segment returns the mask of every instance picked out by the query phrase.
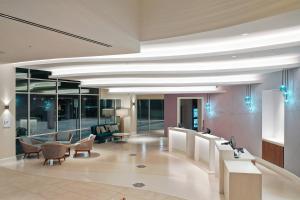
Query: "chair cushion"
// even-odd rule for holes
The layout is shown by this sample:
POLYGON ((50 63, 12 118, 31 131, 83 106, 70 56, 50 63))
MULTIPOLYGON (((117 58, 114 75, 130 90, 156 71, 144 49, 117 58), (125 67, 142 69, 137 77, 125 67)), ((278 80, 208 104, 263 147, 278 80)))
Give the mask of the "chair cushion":
POLYGON ((27 137, 21 137, 21 139, 24 143, 32 145, 32 141, 31 138, 27 137))
POLYGON ((111 125, 104 125, 104 126, 106 130, 106 132, 110 132, 111 125))
POLYGON ((101 129, 100 125, 99 127, 98 125, 96 128, 96 133, 99 134, 102 132, 101 129))
POLYGON ((100 126, 101 133, 103 133, 107 132, 107 131, 104 126, 100 126))

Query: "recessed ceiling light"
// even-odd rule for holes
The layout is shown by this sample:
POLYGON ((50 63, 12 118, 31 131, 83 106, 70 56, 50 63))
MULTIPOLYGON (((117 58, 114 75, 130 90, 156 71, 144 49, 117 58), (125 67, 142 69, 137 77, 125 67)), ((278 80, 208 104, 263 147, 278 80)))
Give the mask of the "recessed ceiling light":
POLYGON ((247 33, 244 33, 240 35, 245 36, 250 35, 247 33))
POLYGON ((238 56, 234 55, 233 54, 232 58, 236 58, 238 56))

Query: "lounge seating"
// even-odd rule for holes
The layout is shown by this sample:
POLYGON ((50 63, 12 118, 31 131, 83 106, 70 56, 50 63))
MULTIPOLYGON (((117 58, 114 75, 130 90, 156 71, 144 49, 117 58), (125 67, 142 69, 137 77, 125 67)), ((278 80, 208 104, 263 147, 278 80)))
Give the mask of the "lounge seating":
POLYGON ((71 132, 63 133, 59 132, 61 133, 56 133, 55 136, 55 141, 56 141, 62 144, 71 144, 72 138, 73 138, 73 134, 71 132))
POLYGON ((96 136, 96 141, 97 139, 98 143, 102 143, 106 141, 107 139, 111 139, 114 132, 115 133, 120 133, 118 124, 105 124, 103 125, 96 125, 91 127, 91 133, 96 136))
POLYGON ((38 141, 28 137, 21 137, 19 140, 23 151, 24 153, 24 157, 22 158, 26 158, 27 155, 28 157, 32 154, 37 154, 37 158, 39 159, 39 154, 41 151, 41 144, 43 144, 38 141))
POLYGON ((43 155, 45 159, 45 160, 43 164, 44 166, 48 160, 58 160, 58 161, 61 166, 61 161, 59 160, 64 159, 65 161, 65 155, 67 148, 67 146, 63 144, 57 143, 45 143, 47 144, 43 144, 41 148, 42 150, 43 155))
POLYGON ((55 136, 55 141, 56 141, 62 144, 68 145, 67 149, 68 155, 66 156, 70 156, 70 145, 72 141, 73 135, 71 132, 63 133, 59 132, 61 133, 56 133, 55 136))
POLYGON ((90 136, 81 140, 74 145, 74 148, 75 152, 74 157, 76 157, 78 152, 88 152, 90 158, 90 151, 92 150, 94 141, 96 137, 96 136, 91 134, 90 136))

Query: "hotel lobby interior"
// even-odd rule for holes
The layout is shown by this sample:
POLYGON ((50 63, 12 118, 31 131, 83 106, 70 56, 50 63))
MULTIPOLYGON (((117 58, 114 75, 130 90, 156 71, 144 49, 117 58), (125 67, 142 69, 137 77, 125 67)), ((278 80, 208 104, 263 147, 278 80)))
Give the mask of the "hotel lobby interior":
POLYGON ((48 200, 52 199, 89 200, 93 199, 106 200, 300 200, 300 0, 294 0, 115 0, 0 0, 0 200, 48 200))

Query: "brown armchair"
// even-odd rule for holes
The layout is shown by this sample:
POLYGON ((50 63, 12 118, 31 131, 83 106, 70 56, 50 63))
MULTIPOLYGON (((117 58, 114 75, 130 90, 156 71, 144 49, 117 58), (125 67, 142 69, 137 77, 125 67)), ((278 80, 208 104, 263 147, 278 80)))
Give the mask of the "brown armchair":
POLYGON ((94 141, 96 137, 96 136, 91 134, 90 136, 81 140, 77 143, 74 146, 74 148, 75 152, 74 157, 76 157, 78 152, 82 152, 83 151, 88 152, 90 158, 90 151, 92 150, 94 141))
POLYGON ((56 133, 55 136, 55 141, 56 141, 62 144, 71 144, 72 138, 73 138, 73 134, 70 132, 63 132, 65 133, 59 132, 61 133, 56 133))
POLYGON ((65 155, 67 148, 67 146, 63 144, 57 143, 45 143, 47 144, 43 144, 41 148, 42 148, 42 152, 45 159, 44 164, 45 165, 48 160, 58 160, 59 164, 61 164, 61 161, 59 160, 64 159, 65 161, 65 155))
POLYGON ((24 157, 22 158, 26 158, 27 155, 28 157, 32 154, 37 154, 37 158, 39 159, 39 154, 41 151, 41 145, 42 143, 38 141, 28 137, 22 137, 19 139, 21 147, 24 153, 24 157))

